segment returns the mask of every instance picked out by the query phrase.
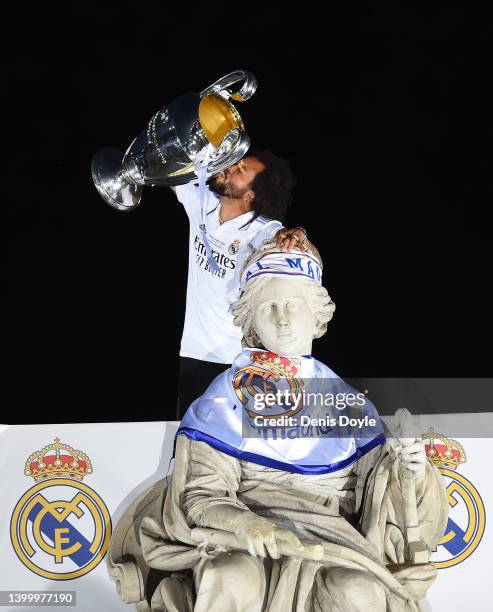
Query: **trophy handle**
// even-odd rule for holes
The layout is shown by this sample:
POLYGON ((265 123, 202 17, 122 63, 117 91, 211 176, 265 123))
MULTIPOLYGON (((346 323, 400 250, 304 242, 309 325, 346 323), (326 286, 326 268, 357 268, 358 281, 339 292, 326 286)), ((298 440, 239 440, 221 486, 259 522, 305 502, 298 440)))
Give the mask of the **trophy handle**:
POLYGON ((249 99, 255 92, 257 88, 257 79, 252 73, 244 70, 237 70, 226 75, 219 79, 200 93, 200 97, 213 93, 218 93, 239 82, 244 81, 239 91, 233 93, 228 90, 229 96, 234 100, 243 102, 249 99))

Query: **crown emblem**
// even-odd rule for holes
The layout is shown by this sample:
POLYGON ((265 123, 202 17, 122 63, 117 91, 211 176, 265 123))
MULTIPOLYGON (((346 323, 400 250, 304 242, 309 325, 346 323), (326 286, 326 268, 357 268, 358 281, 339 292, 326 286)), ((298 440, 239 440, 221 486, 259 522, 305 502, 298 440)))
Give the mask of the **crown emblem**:
POLYGON ((254 364, 262 366, 267 366, 269 370, 273 370, 285 377, 294 377, 297 375, 299 367, 299 362, 296 360, 292 360, 286 357, 281 357, 273 352, 264 352, 257 351, 252 353, 251 360, 254 364))
POLYGON ((455 440, 449 439, 442 435, 433 431, 431 427, 422 437, 425 442, 425 449, 427 457, 438 467, 449 468, 455 470, 458 465, 466 462, 466 454, 461 444, 455 440))
POLYGON ((25 475, 33 477, 36 482, 42 481, 53 478, 70 478, 78 480, 82 480, 85 475, 92 473, 92 465, 90 460, 86 454, 67 445, 61 443, 59 438, 55 438, 53 443, 30 455, 26 462, 25 469, 25 475))

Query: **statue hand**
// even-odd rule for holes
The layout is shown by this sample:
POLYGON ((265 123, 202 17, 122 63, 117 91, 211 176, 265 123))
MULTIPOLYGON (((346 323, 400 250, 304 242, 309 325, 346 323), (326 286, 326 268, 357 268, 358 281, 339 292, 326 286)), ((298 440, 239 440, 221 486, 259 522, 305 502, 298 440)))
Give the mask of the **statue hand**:
POLYGON ((281 557, 280 547, 292 549, 293 553, 300 553, 304 550, 304 546, 297 537, 291 531, 279 528, 274 524, 264 518, 246 513, 241 520, 235 535, 245 546, 252 556, 266 557, 267 552, 271 558, 277 559, 281 557))
POLYGON ((398 444, 393 447, 395 453, 402 463, 404 467, 414 473, 417 482, 420 483, 424 476, 426 468, 426 460, 427 460, 424 441, 420 438, 398 438, 398 444))

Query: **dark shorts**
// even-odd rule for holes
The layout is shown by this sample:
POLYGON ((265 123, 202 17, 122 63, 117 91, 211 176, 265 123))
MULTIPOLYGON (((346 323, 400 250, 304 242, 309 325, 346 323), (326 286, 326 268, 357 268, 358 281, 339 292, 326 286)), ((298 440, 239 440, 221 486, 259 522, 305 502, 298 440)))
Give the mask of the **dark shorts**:
POLYGON ((230 367, 230 364, 225 364, 209 362, 180 356, 177 409, 176 419, 180 420, 192 402, 204 392, 215 377, 230 367))

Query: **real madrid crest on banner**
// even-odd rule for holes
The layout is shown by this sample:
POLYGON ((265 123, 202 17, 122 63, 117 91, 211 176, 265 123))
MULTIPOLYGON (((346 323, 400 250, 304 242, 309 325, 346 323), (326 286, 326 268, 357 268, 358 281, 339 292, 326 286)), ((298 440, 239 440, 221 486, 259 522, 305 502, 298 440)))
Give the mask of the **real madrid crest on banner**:
POLYGON ((474 553, 481 541, 485 530, 485 507, 482 499, 478 491, 470 481, 456 471, 458 466, 466 462, 466 454, 461 444, 455 440, 449 439, 430 428, 423 438, 426 442, 425 447, 428 458, 437 466, 445 479, 450 510, 446 531, 431 559, 438 569, 448 568, 457 565, 474 553))
POLYGON ((92 464, 86 454, 67 445, 56 438, 53 443, 32 454, 27 460, 25 466, 25 476, 33 478, 36 484, 23 495, 16 505, 11 518, 11 541, 18 558, 28 569, 42 577, 53 580, 69 580, 81 577, 96 567, 105 556, 111 536, 111 518, 105 503, 97 493, 81 480, 92 473, 92 464))

